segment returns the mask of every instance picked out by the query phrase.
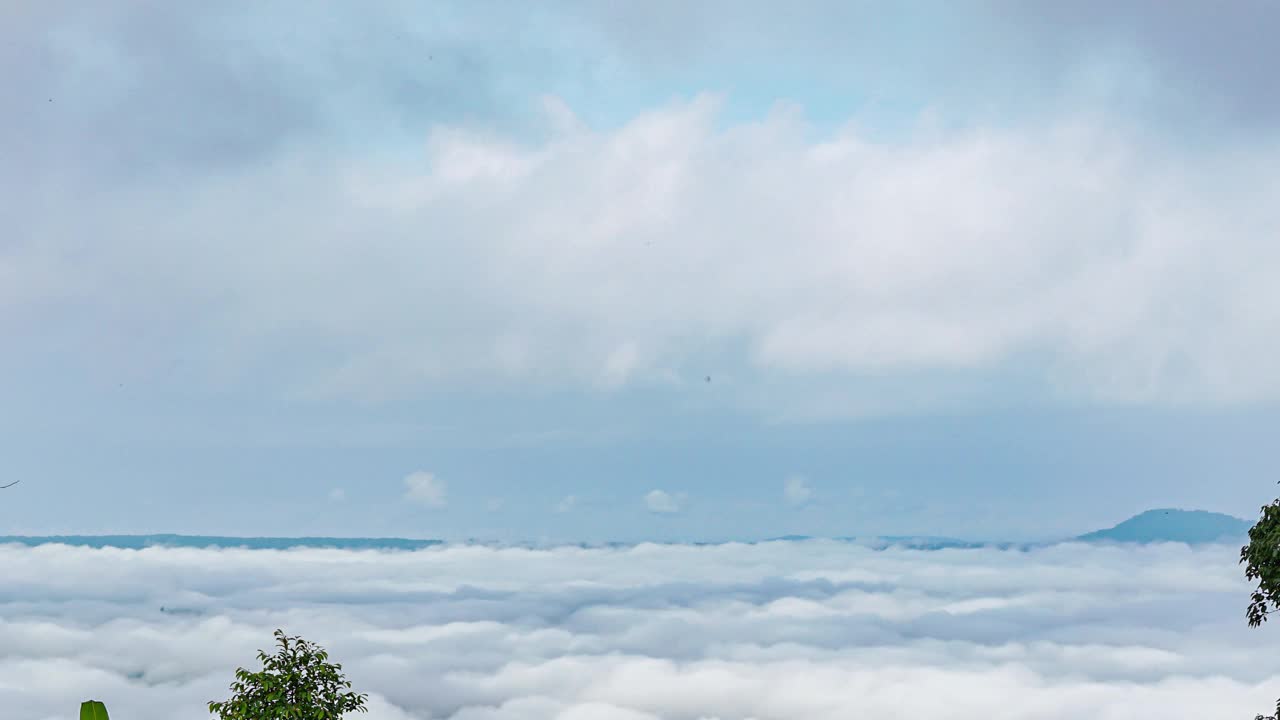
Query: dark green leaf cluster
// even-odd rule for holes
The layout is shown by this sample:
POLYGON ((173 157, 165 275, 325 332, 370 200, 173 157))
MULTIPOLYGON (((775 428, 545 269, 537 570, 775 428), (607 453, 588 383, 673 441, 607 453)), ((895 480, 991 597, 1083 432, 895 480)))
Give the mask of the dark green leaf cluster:
POLYGON ((259 650, 258 657, 264 667, 257 673, 240 668, 235 672, 236 680, 229 686, 233 694, 230 700, 209 702, 209 711, 222 720, 340 720, 347 712, 366 712, 366 695, 350 692, 351 684, 341 673, 341 664, 328 663, 328 652, 299 637, 287 637, 281 629, 274 632, 279 647, 273 656, 259 650))
POLYGON ((1270 612, 1280 609, 1280 498, 1269 505, 1263 506, 1261 518, 1249 531, 1250 543, 1241 549, 1240 563, 1246 564, 1246 578, 1251 581, 1257 581, 1258 585, 1252 594, 1252 600, 1247 610, 1249 626, 1256 627, 1265 621, 1270 612))
MULTIPOLYGON (((1241 549, 1240 563, 1246 565, 1245 573, 1248 580, 1257 581, 1258 586, 1252 593, 1246 616, 1251 627, 1257 627, 1267 620, 1270 613, 1280 610, 1280 497, 1270 504, 1262 507, 1260 520, 1249 530, 1249 543, 1241 549)), ((1275 716, 1256 715, 1255 720, 1280 720, 1280 700, 1277 700, 1275 716)))

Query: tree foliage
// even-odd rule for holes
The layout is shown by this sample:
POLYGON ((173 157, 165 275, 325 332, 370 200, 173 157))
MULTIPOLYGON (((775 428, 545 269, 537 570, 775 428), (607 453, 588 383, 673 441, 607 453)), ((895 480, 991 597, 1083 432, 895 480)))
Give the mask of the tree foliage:
POLYGON ((1280 498, 1269 505, 1263 506, 1261 518, 1249 531, 1250 543, 1241 549, 1240 562, 1246 565, 1246 579, 1258 582, 1247 611, 1249 626, 1256 627, 1265 621, 1270 613, 1280 609, 1280 498))
POLYGON ((350 691, 351 683, 341 674, 342 665, 328 662, 328 653, 318 646, 299 637, 287 637, 281 629, 273 632, 279 647, 273 656, 259 650, 258 657, 264 667, 260 672, 251 672, 240 667, 236 672, 236 680, 229 686, 233 694, 229 700, 209 702, 209 711, 222 720, 340 720, 347 712, 366 712, 365 701, 368 696, 350 691))
MULTIPOLYGON (((1245 565, 1246 579, 1259 583, 1251 594, 1251 601, 1246 611, 1247 620, 1251 627, 1257 627, 1266 621, 1270 614, 1280 609, 1280 497, 1270 504, 1262 507, 1260 520, 1249 530, 1249 543, 1241 549, 1240 563, 1245 565)), ((1267 716, 1257 715, 1254 720, 1280 720, 1280 700, 1278 700, 1275 715, 1267 716)))

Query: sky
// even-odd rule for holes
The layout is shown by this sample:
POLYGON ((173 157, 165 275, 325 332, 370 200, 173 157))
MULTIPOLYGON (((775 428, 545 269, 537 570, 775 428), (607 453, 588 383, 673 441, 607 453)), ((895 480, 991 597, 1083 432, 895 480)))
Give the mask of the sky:
POLYGON ((0 530, 5 534, 152 532, 553 540, 725 540, 785 535, 934 534, 980 539, 1050 539, 1108 526, 1149 507, 1203 508, 1254 518, 1280 476, 1270 431, 1280 419, 1280 243, 1280 106, 1271 72, 1280 56, 1268 33, 1280 14, 1274 3, 978 3, 740 2, 548 3, 536 8, 494 2, 50 3, 0 3, 0 415, 0 485, 0 530))
POLYGON ((1129 548, 1067 544, 1030 551, 869 549, 850 543, 811 541, 715 545, 644 544, 622 548, 525 548, 448 545, 420 551, 117 549, 0 546, 6 581, 0 604, 0 701, 22 720, 64 720, 85 697, 102 700, 112 716, 152 720, 202 716, 207 701, 228 699, 236 667, 257 670, 256 650, 271 648, 275 627, 322 645, 369 704, 368 720, 840 720, 857 716, 892 720, 936 716, 965 720, 1250 717, 1273 706, 1280 668, 1272 634, 1248 628, 1241 612, 1249 591, 1230 546, 1155 545, 1129 548))

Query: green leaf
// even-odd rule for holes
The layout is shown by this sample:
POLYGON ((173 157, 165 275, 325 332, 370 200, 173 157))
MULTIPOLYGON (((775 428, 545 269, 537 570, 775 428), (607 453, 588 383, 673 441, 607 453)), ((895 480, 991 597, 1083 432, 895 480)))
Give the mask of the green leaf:
POLYGON ((104 704, 100 701, 90 700, 82 703, 80 711, 80 720, 109 720, 108 714, 104 704))
POLYGON ((280 720, 284 718, 339 720, 345 712, 366 712, 366 696, 353 693, 341 693, 339 687, 351 687, 351 683, 342 676, 340 664, 328 662, 329 654, 322 648, 299 637, 288 636, 280 629, 273 633, 278 647, 274 656, 260 650, 258 656, 263 668, 255 673, 240 667, 235 674, 237 680, 231 684, 232 698, 224 702, 209 702, 209 711, 223 720, 280 720))

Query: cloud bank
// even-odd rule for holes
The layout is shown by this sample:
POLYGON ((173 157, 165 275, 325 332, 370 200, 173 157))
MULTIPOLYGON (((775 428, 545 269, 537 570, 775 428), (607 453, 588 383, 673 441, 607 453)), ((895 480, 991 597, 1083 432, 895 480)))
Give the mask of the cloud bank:
POLYGON ((624 11, 563 7, 530 45, 530 18, 480 2, 418 12, 403 4, 317 13, 236 2, 223 8, 45 6, 1 11, 10 35, 0 68, 15 108, 0 134, 6 237, 0 243, 0 325, 19 350, 0 360, 15 378, 64 362, 84 377, 130 369, 153 384, 270 390, 273 399, 391 400, 447 388, 616 390, 695 383, 714 372, 717 401, 785 414, 792 403, 816 412, 881 412, 975 401, 999 405, 1002 393, 1070 403, 1217 406, 1280 400, 1278 296, 1269 270, 1280 262, 1272 231, 1280 219, 1274 96, 1263 72, 1277 57, 1264 32, 1276 11, 1259 2, 1212 16, 1193 8, 1056 10, 1041 5, 906 12, 824 1, 780 12, 767 2, 689 7, 663 2, 624 11), (877 117, 877 101, 907 109, 877 117))
POLYGON ((1039 550, 877 551, 831 541, 716 546, 647 545, 612 549, 529 549, 452 546, 415 552, 191 550, 154 548, 141 551, 0 547, 5 584, 0 600, 0 699, 17 720, 66 720, 87 696, 104 699, 115 716, 149 720, 204 716, 204 702, 225 696, 235 666, 249 664, 277 626, 324 644, 372 700, 371 720, 540 720, 544 719, 785 720, 905 719, 933 716, 964 720, 1252 717, 1280 692, 1280 665, 1268 629, 1247 629, 1241 612, 1246 591, 1230 547, 1190 548, 1178 545, 1127 548, 1066 545, 1039 550))
POLYGON ((1086 115, 1043 126, 914 132, 906 140, 882 141, 853 127, 813 139, 799 113, 784 108, 757 121, 723 125, 709 96, 649 110, 613 131, 571 130, 538 144, 449 126, 432 130, 423 154, 386 162, 370 157, 283 157, 278 163, 169 188, 145 200, 173 210, 154 216, 133 197, 103 189, 35 245, 10 248, 3 265, 27 311, 65 306, 70 294, 121 289, 115 311, 151 319, 196 344, 218 339, 230 373, 267 372, 274 363, 300 364, 288 391, 310 397, 382 398, 427 387, 486 382, 599 388, 696 382, 709 364, 776 381, 802 377, 873 378, 882 391, 895 378, 1023 377, 1042 394, 1113 403, 1221 405, 1280 397, 1275 328, 1280 304, 1269 270, 1280 262, 1270 231, 1280 220, 1280 190, 1267 171, 1276 149, 1262 145, 1246 153, 1177 151, 1151 146, 1136 129, 1086 115), (81 243, 90 225, 112 242, 81 243), (306 363, 280 348, 315 349, 306 363), (149 231, 131 231, 145 214, 149 231), (288 291, 276 280, 288 270, 288 291))

